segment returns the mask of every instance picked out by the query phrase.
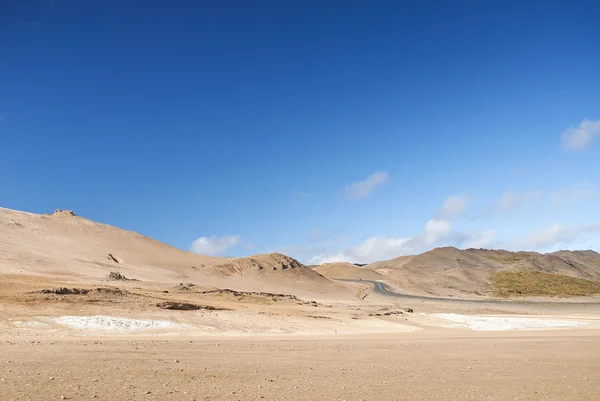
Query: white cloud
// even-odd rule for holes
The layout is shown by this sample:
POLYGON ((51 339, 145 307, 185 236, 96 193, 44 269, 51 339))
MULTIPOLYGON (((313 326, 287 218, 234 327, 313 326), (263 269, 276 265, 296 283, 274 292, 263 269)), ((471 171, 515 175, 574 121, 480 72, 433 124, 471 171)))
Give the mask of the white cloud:
POLYGON ((600 119, 593 121, 585 119, 578 126, 569 128, 561 134, 562 148, 570 150, 584 150, 589 148, 596 137, 600 135, 600 119))
POLYGON ((200 237, 193 242, 190 249, 193 252, 202 254, 213 255, 217 255, 221 254, 226 251, 230 248, 236 245, 240 242, 240 237, 237 235, 228 236, 218 237, 214 236, 210 237, 200 237))
POLYGON ((357 246, 351 249, 351 252, 354 258, 359 262, 364 262, 373 260, 375 258, 381 260, 391 258, 398 256, 398 251, 403 249, 410 250, 411 244, 411 238, 396 238, 372 237, 367 239, 357 246))
POLYGON ((519 192, 511 190, 502 194, 501 198, 496 205, 496 210, 503 212, 511 211, 520 207, 527 201, 539 198, 541 192, 535 191, 523 192, 519 192))
POLYGON ((434 244, 438 242, 438 241, 447 237, 452 233, 452 226, 451 222, 447 220, 438 219, 434 219, 428 221, 425 226, 425 242, 428 244, 434 244))
POLYGON ((317 264, 333 262, 370 263, 377 261, 392 259, 401 256, 417 254, 439 246, 455 246, 465 248, 471 247, 475 248, 488 247, 493 243, 495 233, 491 229, 479 234, 469 234, 453 231, 451 222, 447 220, 432 219, 426 223, 422 233, 406 238, 400 238, 376 236, 368 238, 356 245, 337 252, 323 252, 309 259, 311 264, 317 264))
POLYGON ((473 235, 464 244, 465 248, 489 248, 493 244, 495 236, 495 232, 492 230, 487 230, 482 233, 473 235))
POLYGON ((357 245, 335 253, 318 255, 315 256, 310 259, 310 264, 318 264, 336 262, 365 263, 381 260, 391 259, 406 253, 412 253, 413 251, 411 242, 413 238, 399 238, 377 237, 370 237, 357 245))
POLYGON ((521 250, 526 249, 537 250, 543 250, 561 245, 568 245, 578 238, 584 235, 600 231, 600 223, 571 227, 556 223, 548 226, 540 230, 534 231, 527 236, 514 242, 510 248, 521 250))
POLYGON ((388 182, 390 178, 388 172, 375 172, 367 177, 365 180, 357 182, 351 184, 346 187, 346 191, 347 195, 351 198, 356 199, 364 197, 368 195, 376 188, 388 182))
POLYGON ((465 214, 469 204, 471 201, 471 196, 467 194, 457 194, 447 198, 444 202, 441 209, 438 214, 438 217, 445 220, 454 218, 465 214))
POLYGON ((344 261, 354 263, 368 263, 395 258, 401 256, 420 253, 439 246, 479 247, 488 246, 493 242, 494 232, 489 230, 479 234, 461 233, 453 229, 452 219, 466 213, 471 197, 466 194, 459 194, 450 197, 445 200, 436 218, 427 221, 424 226, 423 231, 410 237, 399 238, 393 237, 375 236, 367 238, 357 245, 348 247, 340 251, 329 251, 325 249, 315 253, 308 261, 313 264, 344 261))
POLYGON ((329 255, 319 256, 319 255, 311 257, 306 264, 313 265, 319 265, 327 263, 346 262, 348 261, 348 257, 342 252, 338 252, 340 253, 329 255))
MULTIPOLYGON (((534 250, 543 252, 571 248, 575 246, 582 248, 592 248, 600 243, 600 223, 575 226, 552 224, 539 231, 535 231, 521 238, 515 238, 514 230, 519 228, 512 223, 507 227, 502 225, 498 228, 505 231, 511 237, 498 239, 498 232, 487 227, 472 229, 456 228, 455 226, 474 222, 472 220, 454 221, 459 217, 468 213, 471 200, 470 195, 462 193, 448 197, 433 218, 425 222, 422 229, 412 235, 392 236, 374 235, 356 242, 350 237, 342 236, 343 241, 336 243, 322 231, 315 231, 310 235, 307 246, 289 248, 290 253, 295 253, 297 258, 312 264, 340 261, 355 263, 371 263, 377 261, 392 259, 401 256, 412 255, 428 251, 435 247, 450 246, 461 248, 502 248, 516 250, 534 250)), ((511 190, 504 193, 492 206, 495 210, 504 212, 512 210, 537 199, 552 200, 556 203, 572 202, 581 200, 600 201, 600 184, 584 181, 554 192, 522 191, 511 190)), ((501 216, 495 217, 504 224, 501 216)))

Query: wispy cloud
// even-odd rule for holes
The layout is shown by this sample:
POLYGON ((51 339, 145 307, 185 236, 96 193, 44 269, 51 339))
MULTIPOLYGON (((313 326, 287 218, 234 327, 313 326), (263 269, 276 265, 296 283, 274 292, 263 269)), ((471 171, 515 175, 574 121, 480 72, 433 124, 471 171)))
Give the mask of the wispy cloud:
POLYGON ((448 197, 444 202, 440 210, 437 215, 437 219, 452 219, 460 216, 465 214, 470 203, 472 198, 469 194, 461 193, 448 197))
POLYGON ((491 230, 487 230, 481 233, 466 233, 454 231, 451 222, 431 220, 426 223, 422 233, 407 238, 397 237, 375 236, 367 238, 357 245, 335 252, 327 252, 314 255, 309 261, 313 264, 319 264, 333 262, 369 263, 377 261, 392 259, 401 256, 417 254, 439 246, 455 246, 464 248, 475 247, 473 248, 488 247, 493 243, 495 233, 491 230))
POLYGON ((519 209, 528 202, 532 202, 536 206, 542 202, 546 205, 550 202, 564 204, 579 202, 585 200, 600 201, 600 187, 596 183, 584 181, 556 191, 526 191, 508 190, 487 206, 490 216, 500 223, 499 227, 480 227, 469 229, 458 224, 469 224, 469 219, 458 218, 472 215, 471 208, 472 196, 464 193, 456 194, 446 198, 432 218, 424 222, 422 229, 409 235, 373 235, 356 242, 349 238, 337 244, 323 242, 324 233, 320 231, 312 232, 308 245, 301 247, 289 247, 289 251, 296 254, 299 259, 315 264, 337 261, 344 261, 354 263, 368 263, 421 253, 440 246, 454 246, 460 248, 489 248, 500 247, 515 250, 527 250, 546 251, 555 250, 559 247, 581 246, 596 243, 600 237, 600 223, 596 224, 578 225, 552 224, 521 237, 513 231, 517 228, 512 224, 507 228, 504 217, 497 214, 501 212, 507 212, 519 209), (497 237, 501 234, 510 236, 507 238, 497 237))
POLYGON ((554 205, 563 206, 574 202, 588 200, 600 200, 600 186, 596 183, 588 181, 581 181, 571 185, 569 187, 556 190, 552 195, 552 202, 554 205))
POLYGON ((346 192, 349 197, 353 199, 363 198, 367 196, 374 190, 378 187, 388 182, 390 178, 389 174, 386 172, 375 172, 367 177, 365 180, 356 182, 351 184, 346 187, 346 192))
POLYGON ((495 210, 501 212, 506 212, 514 210, 519 208, 525 203, 530 200, 536 199, 540 197, 540 192, 538 191, 519 192, 514 190, 510 190, 503 193, 500 199, 495 206, 495 210))
POLYGON ((309 261, 314 264, 318 264, 336 261, 345 261, 355 263, 366 263, 419 253, 441 245, 449 245, 463 247, 480 247, 489 246, 494 240, 494 231, 488 230, 481 233, 467 233, 454 230, 452 219, 466 214, 470 200, 470 196, 462 194, 449 197, 445 200, 436 217, 426 222, 421 232, 409 237, 399 237, 375 236, 367 238, 357 245, 348 247, 340 251, 326 252, 314 255, 309 261))
POLYGON ((358 245, 338 252, 312 256, 309 262, 313 264, 319 264, 335 262, 367 263, 377 260, 391 259, 400 255, 412 252, 411 238, 370 237, 366 239, 358 245))
POLYGON ((471 235, 464 243, 465 248, 488 248, 494 243, 495 237, 495 230, 485 230, 484 232, 477 234, 471 235))
POLYGON ((274 250, 278 252, 291 255, 298 259, 311 263, 315 256, 316 255, 330 254, 332 248, 343 247, 354 235, 351 233, 333 233, 319 229, 311 231, 304 244, 282 247, 274 250))
POLYGON ((292 193, 293 205, 295 206, 299 206, 305 201, 312 197, 312 194, 302 191, 295 191, 292 193))
POLYGON ((555 223, 544 228, 533 232, 526 236, 513 242, 510 246, 512 249, 519 250, 527 249, 536 250, 541 250, 547 248, 555 247, 559 245, 568 245, 576 239, 585 235, 600 231, 600 223, 570 227, 559 223, 555 223))
POLYGON ((215 237, 217 236, 205 237, 200 237, 195 240, 192 244, 190 248, 192 252, 209 255, 218 255, 222 254, 226 251, 240 242, 240 236, 236 235, 230 235, 232 236, 215 237))
POLYGON ((593 142, 600 134, 600 119, 594 121, 586 119, 575 127, 572 127, 564 131, 561 135, 562 148, 569 150, 585 150, 590 148, 593 142))
POLYGON ((308 238, 309 243, 316 244, 335 244, 343 242, 353 237, 353 234, 338 234, 329 232, 325 230, 319 229, 314 229, 310 234, 308 238))

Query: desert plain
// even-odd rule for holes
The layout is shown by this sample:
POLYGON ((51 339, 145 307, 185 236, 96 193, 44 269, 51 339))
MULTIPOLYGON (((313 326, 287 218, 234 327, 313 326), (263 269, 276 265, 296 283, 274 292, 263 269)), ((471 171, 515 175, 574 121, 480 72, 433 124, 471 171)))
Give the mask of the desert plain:
POLYGON ((344 263, 307 266, 285 255, 274 253, 241 258, 223 258, 189 253, 132 232, 85 219, 69 211, 40 215, 0 208, 0 400, 510 400, 600 400, 600 298, 597 289, 600 272, 600 256, 592 251, 566 251, 545 255, 528 252, 441 248, 422 254, 361 266, 344 263))

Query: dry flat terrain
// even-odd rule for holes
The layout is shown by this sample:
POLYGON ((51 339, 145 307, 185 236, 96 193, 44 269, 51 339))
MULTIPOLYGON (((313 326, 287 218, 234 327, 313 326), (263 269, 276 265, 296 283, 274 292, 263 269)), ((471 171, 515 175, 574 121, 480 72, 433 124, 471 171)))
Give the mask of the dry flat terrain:
POLYGON ((518 400, 595 401, 600 399, 600 390, 598 333, 552 332, 516 334, 479 334, 434 331, 424 335, 407 334, 400 337, 269 340, 259 339, 205 341, 187 338, 135 339, 76 339, 60 340, 41 338, 30 341, 19 340, 1 341, 0 400, 187 400, 366 400, 499 400, 518 400))
POLYGON ((88 220, 65 210, 42 216, 0 208, 0 400, 361 400, 600 400, 600 347, 600 300, 596 295, 596 253, 589 251, 545 255, 499 251, 442 249, 362 267, 342 262, 310 268, 285 255, 271 254, 240 258, 219 258, 188 253, 132 232, 88 220), (520 295, 518 299, 493 298, 497 295, 520 295), (569 293, 586 296, 551 298, 569 293))

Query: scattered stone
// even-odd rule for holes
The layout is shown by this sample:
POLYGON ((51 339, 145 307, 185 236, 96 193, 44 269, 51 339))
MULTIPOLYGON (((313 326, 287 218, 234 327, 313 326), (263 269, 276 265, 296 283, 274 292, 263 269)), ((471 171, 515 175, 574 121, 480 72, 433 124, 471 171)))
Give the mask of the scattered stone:
POLYGON ((126 277, 120 273, 118 272, 110 272, 108 276, 107 277, 108 280, 115 281, 133 281, 133 280, 126 277))
MULTIPOLYGON (((204 291, 200 294, 229 294, 235 297, 250 296, 260 296, 272 298, 274 297, 279 298, 284 298, 292 300, 299 301, 297 297, 293 295, 272 293, 264 292, 257 292, 237 291, 229 289, 221 289, 217 290, 204 291)), ((316 304, 315 300, 311 302, 316 304)))
POLYGON ((54 213, 52 214, 56 215, 73 216, 78 216, 71 210, 65 210, 58 208, 60 209, 55 209, 54 213))
POLYGON ((102 293, 114 295, 123 295, 127 294, 127 292, 115 287, 100 287, 93 290, 99 293, 102 293))
POLYGON ((197 305, 189 303, 175 302, 170 302, 169 301, 165 302, 157 303, 156 306, 162 309, 173 310, 199 310, 201 309, 214 311, 219 310, 226 310, 228 309, 204 305, 197 305))
POLYGON ((40 291, 40 293, 45 294, 69 295, 87 294, 90 291, 86 289, 82 289, 72 288, 73 289, 65 288, 57 288, 55 289, 45 289, 40 291))
POLYGON ((179 283, 176 287, 177 290, 184 291, 190 291, 194 289, 195 285, 192 283, 179 283))

